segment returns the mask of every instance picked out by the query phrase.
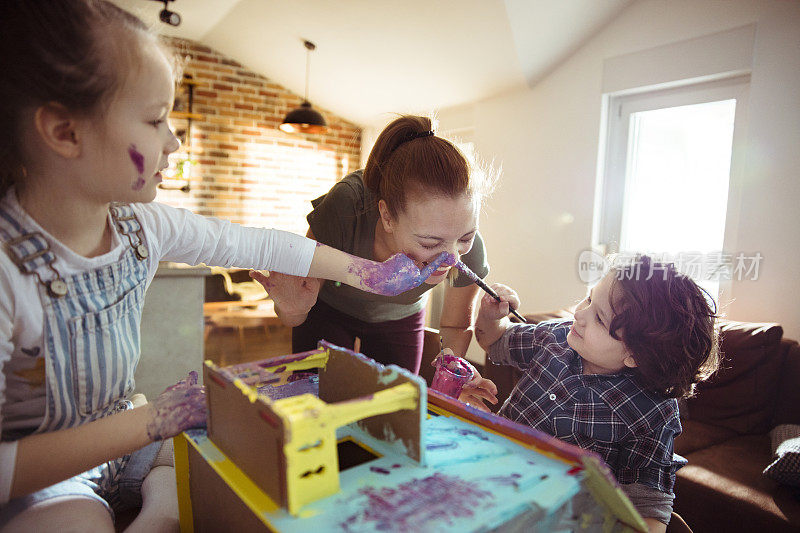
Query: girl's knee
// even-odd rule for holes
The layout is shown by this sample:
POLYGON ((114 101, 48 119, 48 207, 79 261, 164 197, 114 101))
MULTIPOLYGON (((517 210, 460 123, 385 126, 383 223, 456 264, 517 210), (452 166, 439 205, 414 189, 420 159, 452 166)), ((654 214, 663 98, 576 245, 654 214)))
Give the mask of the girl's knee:
POLYGON ((131 532, 158 532, 177 531, 179 522, 176 480, 173 466, 159 466, 152 469, 145 479, 142 485, 142 508, 138 516, 126 531, 131 532))
POLYGON ((101 532, 114 532, 114 524, 108 508, 100 501, 84 497, 61 497, 35 504, 18 515, 2 528, 6 533, 21 532, 28 533, 32 531, 57 531, 64 533, 92 531, 101 532))
POLYGON ((177 500, 177 491, 175 473, 174 467, 168 466, 156 466, 150 472, 143 481, 142 488, 142 494, 143 506, 147 506, 148 502, 156 501, 177 500))

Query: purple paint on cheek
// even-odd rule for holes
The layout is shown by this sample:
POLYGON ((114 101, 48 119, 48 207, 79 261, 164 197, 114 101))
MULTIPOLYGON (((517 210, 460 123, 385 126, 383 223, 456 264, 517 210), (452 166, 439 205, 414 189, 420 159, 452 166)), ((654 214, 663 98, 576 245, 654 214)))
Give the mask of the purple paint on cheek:
POLYGON ((422 531, 431 530, 431 525, 435 523, 440 528, 445 525, 454 525, 453 519, 473 517, 476 510, 493 505, 494 497, 492 493, 478 488, 474 484, 455 477, 437 473, 429 477, 411 480, 394 488, 390 487, 380 488, 367 487, 360 490, 360 495, 366 498, 366 503, 361 510, 341 523, 341 527, 347 531, 354 529, 361 530, 366 529, 382 531, 422 531))
POLYGON ((132 186, 133 190, 137 191, 141 190, 144 186, 146 182, 143 178, 139 177, 136 181, 132 186))
POLYGON ((128 150, 130 158, 136 167, 139 174, 142 174, 144 171, 144 157, 137 149, 133 144, 129 146, 128 150))

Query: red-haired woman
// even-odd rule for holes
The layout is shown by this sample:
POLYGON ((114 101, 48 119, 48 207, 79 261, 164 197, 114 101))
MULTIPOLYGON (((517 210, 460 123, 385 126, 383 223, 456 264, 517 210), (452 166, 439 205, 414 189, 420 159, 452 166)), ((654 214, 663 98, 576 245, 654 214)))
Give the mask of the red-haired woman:
MULTIPOLYGON (((483 279, 489 271, 483 242, 478 231, 479 214, 483 199, 493 185, 489 175, 475 168, 451 142, 435 135, 430 118, 415 116, 402 116, 391 123, 381 132, 370 154, 365 168, 346 176, 325 195, 312 201, 313 209, 307 217, 310 228, 308 236, 328 245, 355 255, 380 261, 402 251, 421 267, 444 251, 452 253, 483 279)), ((341 346, 353 346, 356 337, 361 338, 361 351, 384 364, 397 364, 417 374, 420 364, 424 331, 425 293, 440 282, 447 281, 440 327, 445 345, 461 356, 465 353, 472 337, 472 311, 478 288, 462 273, 447 274, 451 267, 443 266, 417 288, 395 297, 378 296, 342 285, 310 278, 300 278, 274 273, 268 278, 257 272, 250 274, 265 286, 275 303, 276 312, 284 324, 293 327, 293 352, 315 349, 320 338, 341 346)))

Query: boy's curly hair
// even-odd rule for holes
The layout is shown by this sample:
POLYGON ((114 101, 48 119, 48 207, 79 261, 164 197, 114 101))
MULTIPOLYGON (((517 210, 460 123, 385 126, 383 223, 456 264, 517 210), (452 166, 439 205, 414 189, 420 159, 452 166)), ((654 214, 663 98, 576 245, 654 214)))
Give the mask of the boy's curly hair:
POLYGON ((639 381, 645 388, 656 391, 668 397, 692 397, 696 383, 709 377, 719 366, 718 336, 715 323, 717 316, 713 299, 690 278, 677 270, 672 263, 653 262, 649 256, 639 254, 632 263, 611 267, 615 275, 611 289, 611 304, 614 315, 609 330, 612 337, 623 342, 631 353, 637 365, 633 370, 639 381))

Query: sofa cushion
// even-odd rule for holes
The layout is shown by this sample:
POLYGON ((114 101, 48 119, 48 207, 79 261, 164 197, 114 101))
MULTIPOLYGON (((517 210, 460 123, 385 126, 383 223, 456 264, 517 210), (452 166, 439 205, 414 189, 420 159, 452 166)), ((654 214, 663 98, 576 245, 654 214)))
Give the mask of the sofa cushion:
POLYGON ((766 476, 780 483, 800 488, 800 425, 786 424, 775 427, 770 433, 772 445, 772 455, 774 459, 763 472, 766 476))
POLYGON ((768 435, 749 435, 736 437, 724 442, 686 455, 689 464, 678 471, 675 489, 675 511, 681 515, 695 532, 712 531, 797 531, 800 526, 800 505, 790 490, 762 476, 762 470, 770 462, 770 444, 768 435))
POLYGON ((781 380, 778 386, 778 397, 773 422, 773 426, 784 424, 800 424, 800 345, 795 341, 784 338, 781 343, 781 349, 784 361, 781 371, 781 380))
POLYGON ((681 419, 682 432, 674 441, 674 452, 685 457, 692 452, 718 444, 738 435, 739 434, 730 429, 693 420, 689 420, 681 419))
POLYGON ((722 321, 720 331, 721 349, 723 357, 720 369, 707 381, 698 385, 697 395, 688 401, 689 417, 694 420, 733 430, 739 434, 750 434, 767 433, 771 428, 783 358, 780 346, 783 329, 777 324, 745 323, 722 321))

